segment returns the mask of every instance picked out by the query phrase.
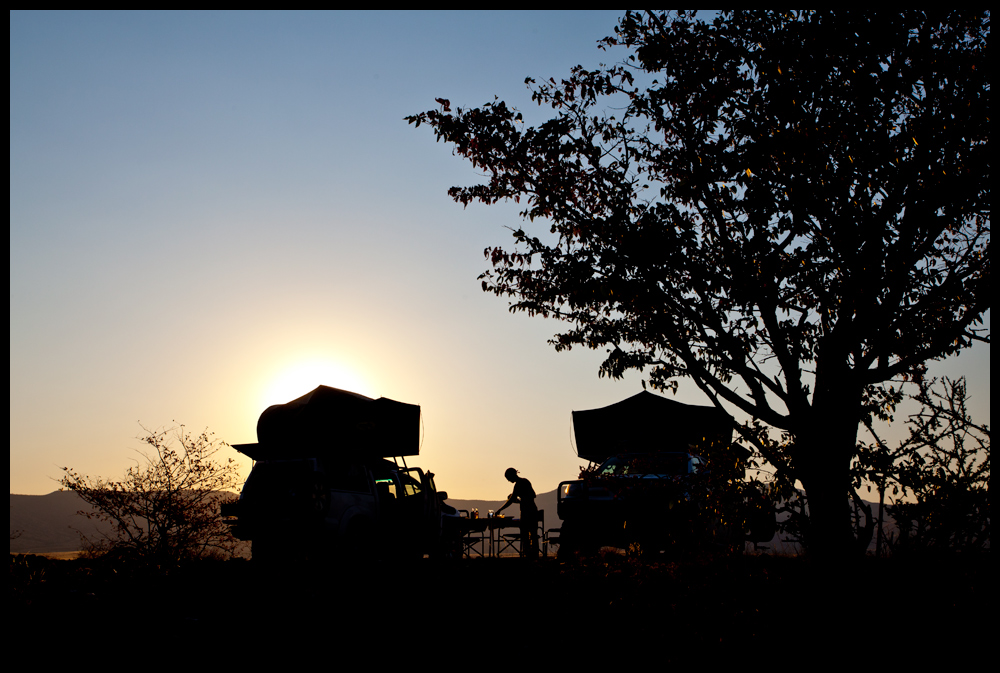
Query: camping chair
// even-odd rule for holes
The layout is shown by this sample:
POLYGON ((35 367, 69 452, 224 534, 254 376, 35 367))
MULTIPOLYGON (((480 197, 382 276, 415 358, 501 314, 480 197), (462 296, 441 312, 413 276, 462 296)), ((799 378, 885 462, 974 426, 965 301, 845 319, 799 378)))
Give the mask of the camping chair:
MULTIPOLYGON (((517 551, 519 556, 524 557, 527 551, 522 543, 520 527, 516 532, 502 533, 498 536, 499 549, 497 555, 502 556, 503 552, 509 549, 513 549, 517 551)), ((534 533, 541 553, 547 556, 547 545, 544 524, 544 510, 538 510, 538 515, 537 526, 534 533)))
POLYGON ((549 545, 554 545, 558 546, 560 543, 561 527, 547 529, 544 533, 544 537, 542 541, 543 545, 543 555, 548 557, 548 551, 549 545))

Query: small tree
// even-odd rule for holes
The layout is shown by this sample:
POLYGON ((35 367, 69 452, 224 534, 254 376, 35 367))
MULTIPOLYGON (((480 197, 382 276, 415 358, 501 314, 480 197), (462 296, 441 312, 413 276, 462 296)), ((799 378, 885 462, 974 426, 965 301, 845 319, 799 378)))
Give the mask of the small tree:
POLYGON ((163 430, 144 430, 141 440, 150 447, 150 451, 140 451, 141 460, 127 470, 123 479, 118 481, 81 475, 72 468, 63 468, 65 474, 60 482, 64 489, 76 492, 92 509, 78 514, 109 524, 111 530, 98 540, 83 538, 91 550, 127 550, 153 562, 171 564, 180 561, 219 553, 230 556, 238 543, 218 513, 221 503, 232 499, 241 482, 236 463, 231 458, 221 463, 213 459, 219 449, 228 446, 207 430, 196 436, 187 434, 182 427, 163 430))
POLYGON ((921 410, 909 418, 910 437, 889 454, 893 464, 893 491, 914 496, 916 502, 901 502, 889 507, 900 533, 893 545, 895 552, 910 549, 977 551, 990 548, 989 484, 990 476, 990 431, 987 425, 976 424, 968 413, 965 381, 945 378, 937 387, 934 381, 922 386, 915 399, 922 404, 921 410))

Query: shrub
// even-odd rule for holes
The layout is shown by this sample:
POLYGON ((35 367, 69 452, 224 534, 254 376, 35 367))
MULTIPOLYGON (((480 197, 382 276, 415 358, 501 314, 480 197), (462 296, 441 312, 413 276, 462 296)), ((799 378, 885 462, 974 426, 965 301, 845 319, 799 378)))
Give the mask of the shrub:
POLYGON ((62 487, 77 493, 92 508, 79 514, 108 524, 111 530, 97 538, 84 538, 85 550, 95 552, 113 551, 159 564, 175 564, 181 560, 232 555, 238 543, 219 514, 220 504, 235 498, 241 481, 237 466, 232 458, 220 463, 215 457, 220 448, 228 446, 207 430, 198 435, 189 435, 181 426, 164 430, 145 430, 139 438, 149 447, 119 481, 82 475, 72 468, 63 468, 62 487))

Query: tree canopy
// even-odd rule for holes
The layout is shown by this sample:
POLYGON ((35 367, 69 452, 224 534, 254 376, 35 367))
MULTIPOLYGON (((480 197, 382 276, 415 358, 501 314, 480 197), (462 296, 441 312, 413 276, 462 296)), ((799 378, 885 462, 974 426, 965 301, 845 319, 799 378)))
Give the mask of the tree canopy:
POLYGON ((958 352, 976 340, 990 341, 980 322, 989 305, 989 12, 946 11, 890 13, 833 11, 769 12, 725 11, 707 23, 690 12, 627 14, 600 48, 626 48, 626 61, 592 70, 575 67, 565 80, 527 81, 538 105, 552 108, 551 119, 528 128, 521 113, 498 99, 477 108, 455 108, 443 98, 439 108, 407 117, 410 124, 425 124, 486 175, 483 183, 449 190, 458 203, 517 201, 528 224, 514 232, 515 248, 485 250, 492 268, 481 276, 484 290, 511 299, 511 310, 565 320, 569 327, 551 340, 558 350, 579 346, 608 349, 601 375, 620 376, 628 369, 644 370, 655 388, 675 387, 677 377, 691 377, 716 404, 738 409, 791 437, 789 447, 757 441, 767 459, 806 487, 815 543, 831 549, 848 547, 846 507, 860 423, 889 414, 900 393, 886 382, 920 379, 928 361, 958 352), (535 230, 537 219, 548 224, 548 232, 535 230))

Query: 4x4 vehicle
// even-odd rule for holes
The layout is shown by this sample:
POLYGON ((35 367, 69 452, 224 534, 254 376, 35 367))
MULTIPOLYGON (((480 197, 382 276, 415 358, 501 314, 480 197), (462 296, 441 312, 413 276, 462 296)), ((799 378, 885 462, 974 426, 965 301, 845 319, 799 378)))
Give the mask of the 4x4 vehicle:
POLYGON ((265 560, 298 555, 321 556, 346 550, 354 554, 420 555, 437 551, 442 545, 442 507, 447 494, 436 490, 432 473, 406 465, 405 458, 419 453, 419 407, 383 398, 373 399, 350 392, 322 386, 287 404, 271 406, 261 414, 257 427, 258 443, 233 445, 238 450, 256 461, 237 502, 222 511, 232 521, 235 536, 252 542, 254 559, 265 560))
POLYGON ((685 542, 692 536, 692 526, 697 525, 699 507, 706 493, 708 476, 704 460, 699 456, 684 451, 662 451, 649 453, 625 453, 611 457, 594 470, 585 472, 582 479, 560 483, 558 491, 558 514, 563 521, 560 537, 560 553, 601 546, 628 547, 631 543, 640 542, 645 547, 664 548, 672 542, 685 542))
MULTIPOLYGON (((738 547, 747 538, 747 510, 744 477, 746 456, 744 450, 732 445, 732 419, 719 409, 687 405, 645 392, 608 407, 572 413, 578 454, 599 467, 585 470, 578 480, 560 482, 558 490, 558 514, 562 522, 559 540, 561 554, 605 546, 625 547, 638 542, 645 548, 662 549, 677 545, 712 543, 738 547)), ((750 530, 750 539, 772 533, 750 530)))

